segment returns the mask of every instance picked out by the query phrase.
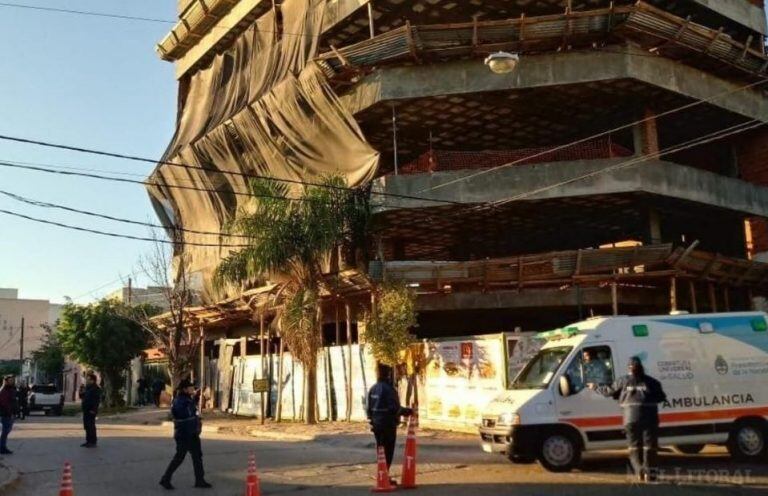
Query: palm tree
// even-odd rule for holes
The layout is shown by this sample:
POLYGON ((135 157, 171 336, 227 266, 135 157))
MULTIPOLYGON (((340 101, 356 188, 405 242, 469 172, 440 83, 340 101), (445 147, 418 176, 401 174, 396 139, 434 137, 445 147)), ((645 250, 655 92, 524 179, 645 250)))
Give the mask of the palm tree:
POLYGON ((297 193, 281 182, 260 179, 250 182, 252 200, 237 211, 233 221, 228 226, 229 233, 237 236, 240 243, 245 239, 248 246, 233 252, 223 259, 216 271, 215 281, 218 286, 228 283, 242 284, 266 278, 279 282, 279 298, 283 303, 279 317, 281 324, 281 337, 295 358, 304 366, 307 384, 304 400, 305 422, 316 423, 317 373, 317 357, 322 344, 322 322, 321 295, 325 288, 324 267, 334 251, 341 245, 358 244, 364 239, 370 213, 367 192, 348 189, 344 180, 336 176, 323 178, 317 186, 309 186, 297 193))

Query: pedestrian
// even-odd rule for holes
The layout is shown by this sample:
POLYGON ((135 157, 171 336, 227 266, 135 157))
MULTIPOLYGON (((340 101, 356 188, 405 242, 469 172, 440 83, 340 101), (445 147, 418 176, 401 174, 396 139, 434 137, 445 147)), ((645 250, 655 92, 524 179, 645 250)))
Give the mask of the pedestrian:
POLYGON ((80 396, 83 415, 83 424, 87 441, 80 446, 87 448, 95 448, 97 444, 96 418, 101 399, 101 390, 97 383, 96 373, 90 372, 86 376, 86 385, 81 391, 80 396))
POLYGON ((0 454, 9 455, 14 453, 7 448, 7 440, 13 426, 14 420, 14 414, 16 406, 17 396, 15 385, 15 376, 11 375, 4 376, 2 389, 0 387, 0 423, 2 427, 0 438, 0 454))
POLYGON ((396 442, 397 428, 401 416, 409 416, 413 413, 411 409, 401 407, 397 392, 392 384, 392 368, 380 363, 377 367, 377 382, 371 387, 367 397, 367 416, 374 434, 377 448, 383 447, 388 468, 391 466, 396 442))
POLYGON ((136 402, 138 406, 144 406, 146 403, 146 397, 147 381, 141 376, 137 381, 137 402, 136 402))
POLYGON ((161 396, 162 392, 165 388, 165 382, 159 377, 154 380, 152 387, 153 401, 156 407, 160 407, 161 396))
POLYGON ((29 390, 25 382, 26 381, 21 380, 17 388, 16 417, 21 420, 24 420, 27 414, 28 404, 28 396, 29 390))
POLYGON ((617 399, 623 410, 623 422, 629 449, 629 459, 637 479, 644 482, 655 482, 657 473, 656 458, 658 447, 658 429, 659 425, 658 404, 666 401, 666 396, 659 381, 645 373, 641 360, 636 356, 629 359, 628 374, 620 378, 611 385, 600 386, 589 382, 588 387, 605 396, 617 399))
POLYGON ((177 394, 173 402, 171 410, 174 422, 174 438, 176 445, 176 452, 160 481, 161 486, 168 490, 175 489, 171 482, 173 474, 183 462, 188 452, 191 456, 194 470, 196 488, 209 488, 213 487, 205 480, 200 436, 202 429, 202 422, 198 414, 197 405, 194 400, 195 390, 193 383, 185 379, 178 385, 177 394))

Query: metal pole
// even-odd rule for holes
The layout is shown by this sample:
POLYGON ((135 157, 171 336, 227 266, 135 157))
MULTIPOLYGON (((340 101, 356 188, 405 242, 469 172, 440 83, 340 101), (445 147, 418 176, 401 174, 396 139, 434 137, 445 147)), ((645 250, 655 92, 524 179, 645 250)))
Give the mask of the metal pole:
POLYGON ((397 122, 396 109, 394 103, 392 106, 392 120, 393 142, 393 150, 394 170, 394 174, 398 176, 398 153, 397 130, 397 122))
POLYGON ((132 305, 132 279, 130 276, 128 279, 128 288, 127 302, 129 306, 132 305))
POLYGON ((369 24, 370 38, 374 38, 375 36, 375 30, 373 14, 373 8, 372 4, 373 0, 369 0, 368 3, 367 7, 369 20, 369 24))
POLYGON ((23 316, 21 319, 21 326, 20 347, 20 368, 23 364, 24 356, 24 341, 25 323, 25 319, 23 316))
POLYGON ((200 326, 200 353, 199 364, 200 368, 199 372, 200 394, 200 400, 199 409, 202 413, 205 404, 204 399, 205 374, 204 372, 205 368, 204 364, 205 354, 205 349, 204 330, 203 326, 200 326))

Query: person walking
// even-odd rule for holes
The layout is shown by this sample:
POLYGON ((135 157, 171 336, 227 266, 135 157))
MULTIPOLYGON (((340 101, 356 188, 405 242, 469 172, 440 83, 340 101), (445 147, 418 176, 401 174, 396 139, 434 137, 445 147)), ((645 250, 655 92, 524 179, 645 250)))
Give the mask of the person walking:
POLYGON ((95 448, 97 444, 96 418, 101 399, 101 390, 97 384, 97 380, 96 376, 93 372, 89 372, 86 376, 86 385, 80 393, 83 416, 83 424, 86 436, 86 442, 80 446, 87 448, 95 448))
POLYGON ((173 474, 180 466, 189 452, 191 456, 194 470, 196 488, 209 488, 213 487, 204 479, 204 470, 202 458, 202 451, 200 435, 202 430, 202 423, 197 410, 197 404, 194 400, 195 388, 191 381, 185 379, 178 385, 177 394, 173 402, 171 410, 174 422, 174 437, 176 445, 176 452, 160 481, 161 486, 168 490, 175 489, 171 482, 173 474))
POLYGON ((645 373, 641 360, 636 356, 629 359, 628 374, 620 378, 611 385, 598 385, 594 383, 588 383, 589 388, 607 397, 611 397, 618 400, 623 412, 623 422, 629 449, 629 457, 634 473, 639 480, 645 482, 651 482, 656 480, 656 458, 658 447, 658 429, 659 425, 658 404, 666 401, 666 395, 659 381, 645 373))
POLYGON ((146 399, 147 381, 141 376, 137 381, 137 398, 136 402, 137 406, 144 406, 146 403, 146 399))
POLYGON ((400 404, 398 394, 392 384, 392 368, 380 363, 377 368, 377 381, 370 389, 367 396, 367 416, 374 434, 377 448, 383 447, 388 468, 391 467, 396 442, 397 428, 401 416, 410 416, 414 412, 409 408, 403 408, 400 404))
POLYGON ((0 435, 0 454, 9 455, 14 453, 7 448, 7 440, 12 429, 14 421, 14 415, 16 406, 17 394, 15 386, 15 376, 10 375, 4 377, 2 389, 0 387, 0 421, 2 428, 0 435))
POLYGON ((160 405, 162 391, 163 391, 165 387, 165 383, 161 378, 157 378, 152 384, 153 401, 156 407, 159 407, 160 405))

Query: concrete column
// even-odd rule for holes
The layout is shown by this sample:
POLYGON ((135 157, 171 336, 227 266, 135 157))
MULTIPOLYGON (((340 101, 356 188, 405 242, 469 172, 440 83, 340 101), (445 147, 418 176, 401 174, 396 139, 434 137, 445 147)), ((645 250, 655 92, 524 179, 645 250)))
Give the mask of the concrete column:
POLYGON ((659 153, 659 144, 657 124, 655 113, 646 107, 638 120, 642 119, 642 121, 633 127, 633 131, 634 151, 636 156, 645 155, 653 155, 659 153))
POLYGON ((648 213, 648 220, 649 238, 650 244, 662 244, 661 218, 658 210, 654 209, 650 209, 648 213))

